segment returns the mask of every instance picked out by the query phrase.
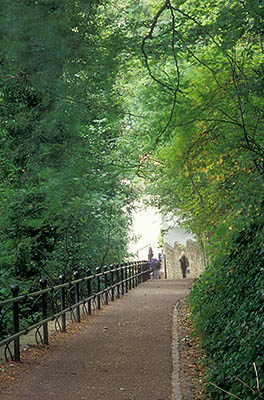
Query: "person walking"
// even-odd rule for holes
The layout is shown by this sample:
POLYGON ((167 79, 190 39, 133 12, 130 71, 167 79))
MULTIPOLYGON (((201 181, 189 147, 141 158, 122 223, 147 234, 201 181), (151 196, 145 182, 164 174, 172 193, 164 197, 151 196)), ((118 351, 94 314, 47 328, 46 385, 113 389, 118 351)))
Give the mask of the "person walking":
POLYGON ((157 258, 152 258, 152 260, 150 266, 153 272, 153 279, 160 279, 160 264, 159 260, 155 259, 157 258))
POLYGON ((153 257, 153 251, 151 247, 149 247, 148 254, 148 261, 151 262, 153 257))
POLYGON ((186 256, 184 251, 182 251, 179 258, 180 265, 182 272, 183 278, 186 278, 186 273, 187 269, 189 266, 189 262, 187 257, 186 256))

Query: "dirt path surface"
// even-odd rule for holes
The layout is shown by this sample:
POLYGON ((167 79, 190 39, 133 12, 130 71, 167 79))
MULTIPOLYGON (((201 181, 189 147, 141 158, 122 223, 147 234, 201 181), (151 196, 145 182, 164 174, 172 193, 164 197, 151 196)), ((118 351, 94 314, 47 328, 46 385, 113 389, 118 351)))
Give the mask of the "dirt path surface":
POLYGON ((32 357, 26 355, 22 358, 22 362, 19 366, 7 365, 6 374, 12 378, 0 380, 0 400, 7 400, 86 400, 165 400, 172 399, 172 350, 173 320, 172 316, 174 306, 177 301, 185 298, 193 281, 187 280, 152 280, 144 283, 118 300, 105 307, 93 316, 85 318, 77 329, 78 333, 71 331, 65 334, 60 334, 52 340, 48 349, 41 350, 32 357), (12 368, 17 370, 12 377, 12 368))

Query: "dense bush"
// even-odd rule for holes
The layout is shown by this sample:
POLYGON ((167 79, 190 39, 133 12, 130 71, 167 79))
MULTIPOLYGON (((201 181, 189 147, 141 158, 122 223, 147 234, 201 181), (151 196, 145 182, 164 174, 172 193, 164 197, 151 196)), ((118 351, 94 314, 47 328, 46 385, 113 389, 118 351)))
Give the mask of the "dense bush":
POLYGON ((263 356, 264 342, 264 288, 263 284, 264 274, 263 217, 261 221, 256 221, 248 228, 239 233, 232 234, 232 240, 228 243, 225 253, 217 257, 194 286, 189 299, 192 307, 196 331, 202 338, 202 343, 206 353, 208 389, 209 396, 215 400, 234 398, 229 392, 243 399, 259 399, 264 398, 264 360, 263 356), (221 390, 211 384, 218 386, 221 390))

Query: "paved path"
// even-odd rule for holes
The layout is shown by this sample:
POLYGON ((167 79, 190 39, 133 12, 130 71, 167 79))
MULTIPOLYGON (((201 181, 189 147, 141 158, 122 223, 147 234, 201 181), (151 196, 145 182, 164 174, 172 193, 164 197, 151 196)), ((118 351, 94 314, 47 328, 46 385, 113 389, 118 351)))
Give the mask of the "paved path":
POLYGON ((177 400, 172 394, 172 364, 173 308, 178 299, 182 299, 188 294, 191 280, 151 280, 142 284, 118 300, 105 307, 93 317, 89 317, 81 324, 81 328, 76 334, 68 333, 63 335, 63 340, 58 339, 52 342, 49 349, 44 356, 30 362, 25 362, 15 381, 10 385, 5 384, 0 391, 0 400, 115 400, 166 400, 170 399, 177 400))

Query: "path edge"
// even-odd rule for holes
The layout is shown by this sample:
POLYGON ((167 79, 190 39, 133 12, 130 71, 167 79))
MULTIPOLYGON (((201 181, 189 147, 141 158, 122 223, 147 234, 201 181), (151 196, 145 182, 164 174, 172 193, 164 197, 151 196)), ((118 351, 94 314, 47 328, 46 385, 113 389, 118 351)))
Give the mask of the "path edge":
POLYGON ((178 326, 178 311, 179 301, 174 305, 173 310, 173 316, 172 339, 172 400, 182 400, 182 394, 180 386, 180 362, 179 349, 178 326))

